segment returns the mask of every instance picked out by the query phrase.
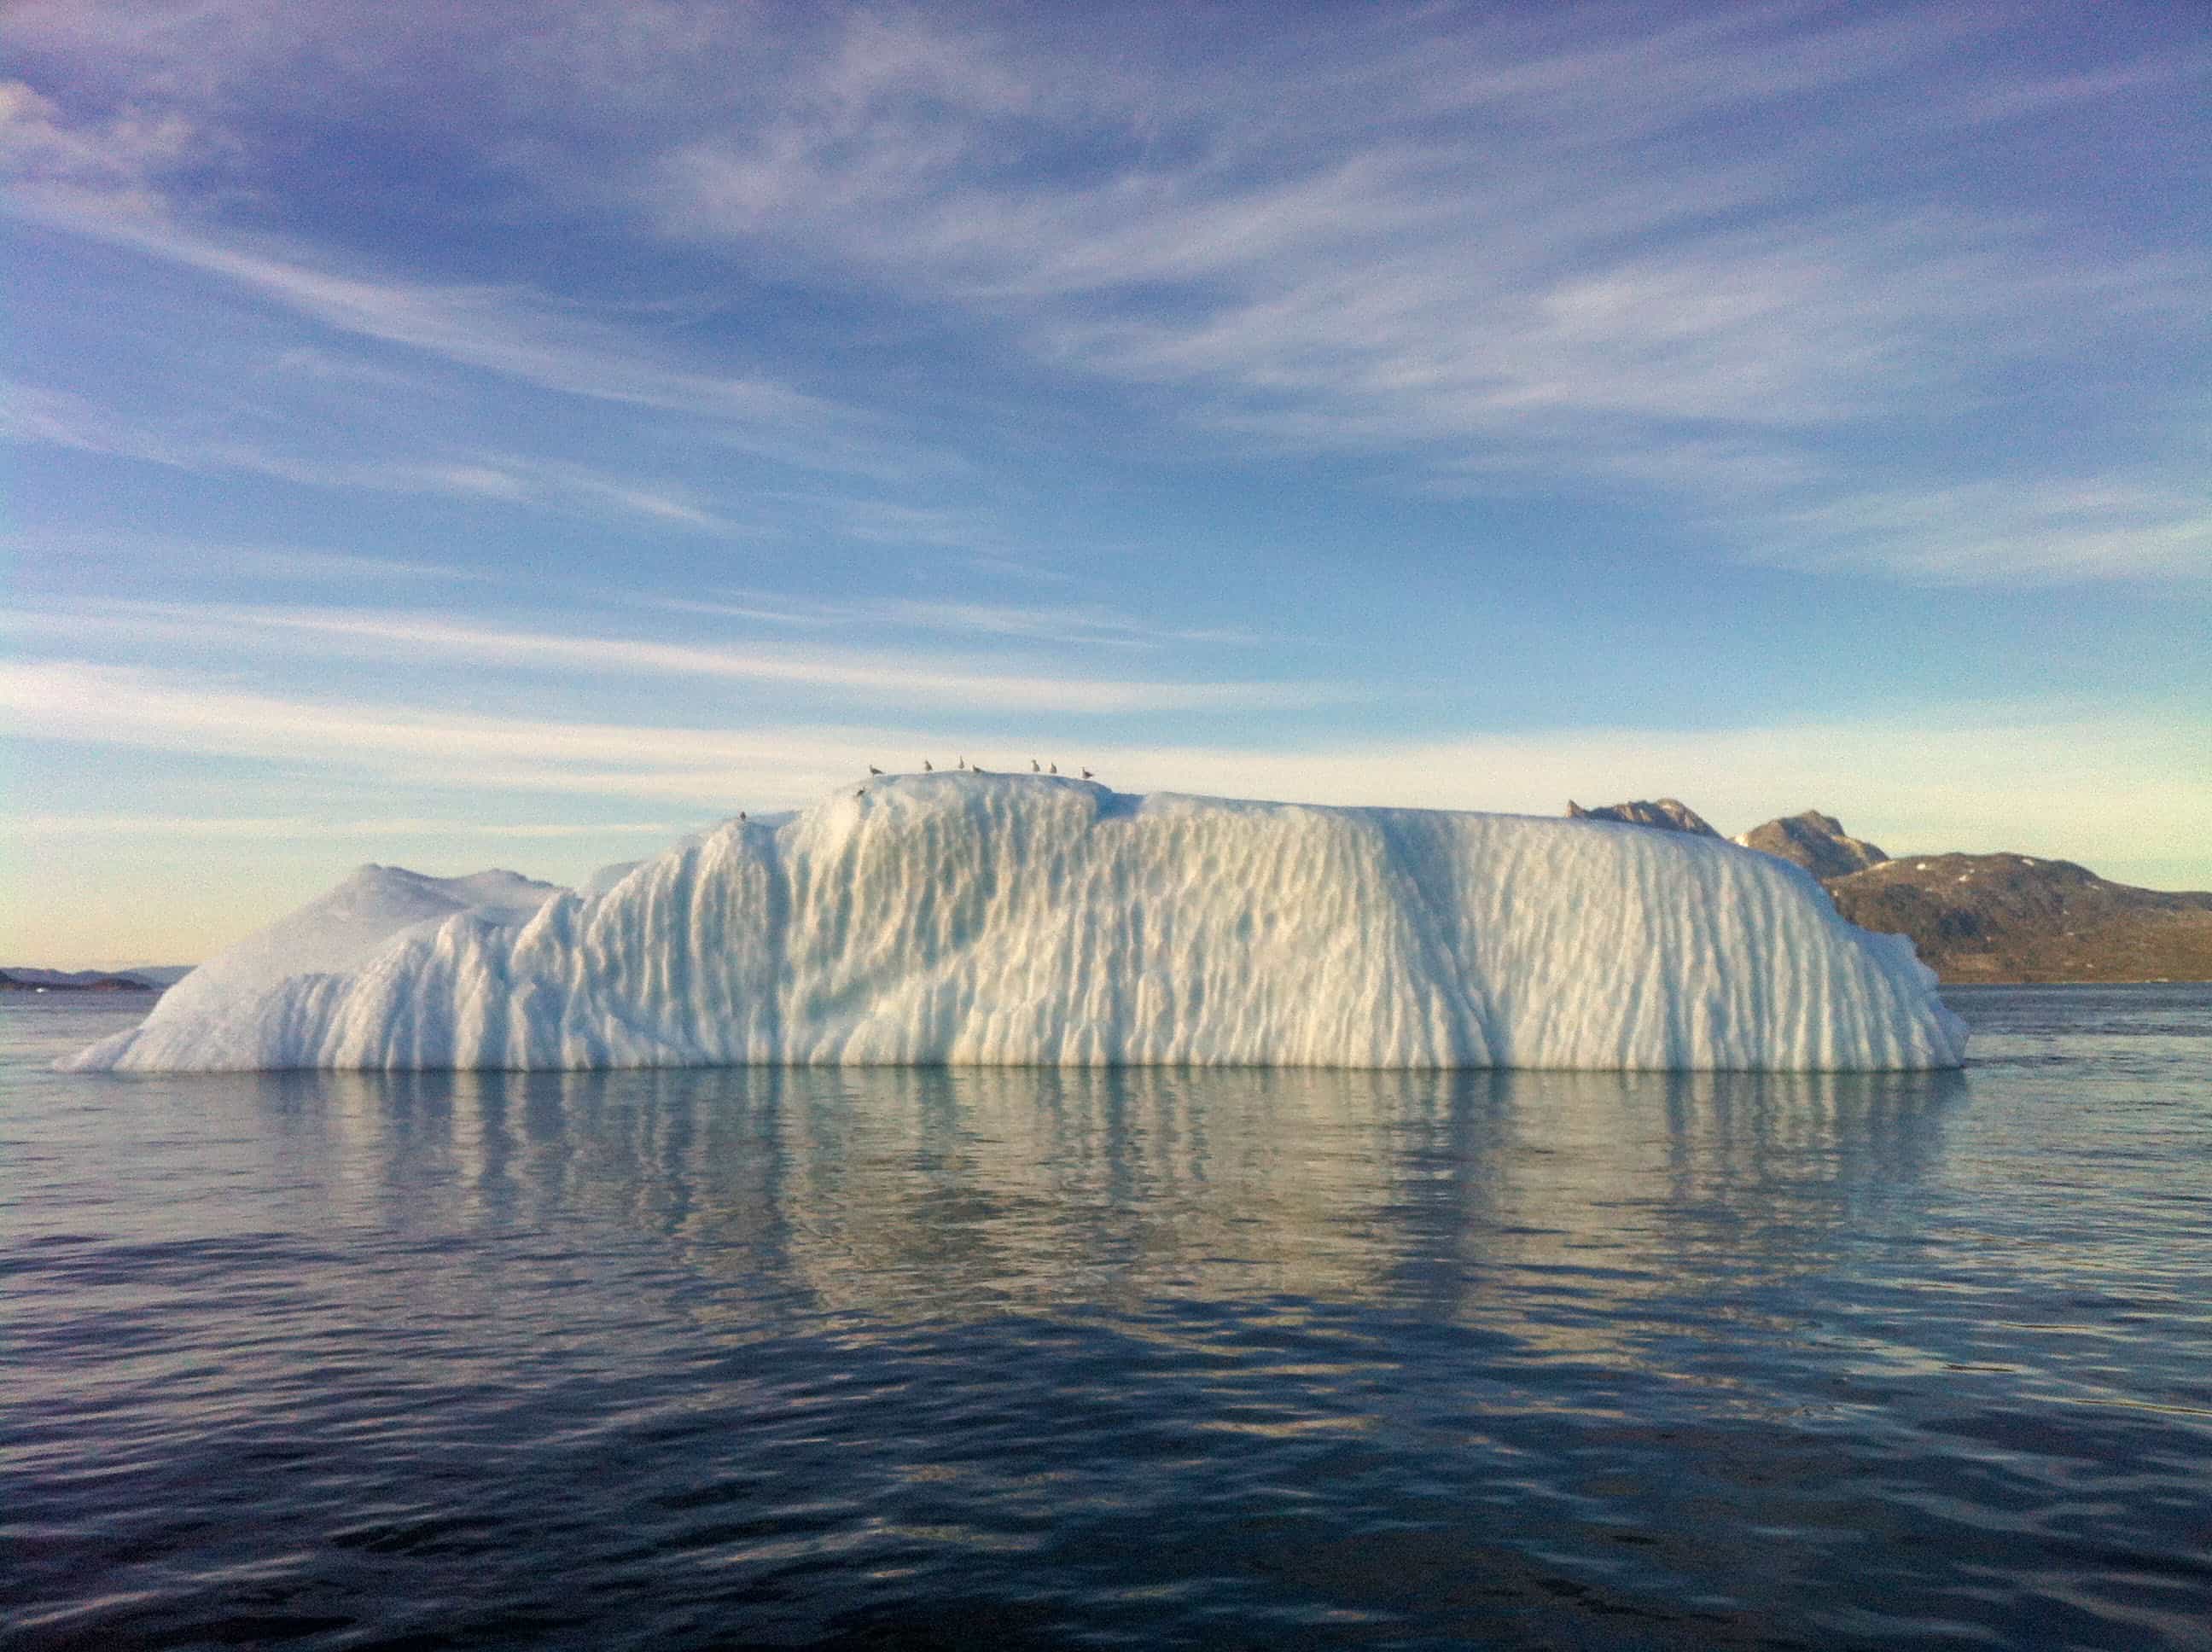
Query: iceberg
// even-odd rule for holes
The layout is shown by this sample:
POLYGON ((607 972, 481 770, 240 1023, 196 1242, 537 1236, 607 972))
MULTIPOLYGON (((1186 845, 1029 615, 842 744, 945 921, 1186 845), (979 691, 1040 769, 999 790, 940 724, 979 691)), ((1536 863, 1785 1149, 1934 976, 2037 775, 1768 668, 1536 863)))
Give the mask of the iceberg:
POLYGON ((139 1024, 66 1060, 74 1071, 552 1069, 759 1064, 1255 1065, 1397 1068, 1887 1070, 1957 1066, 1966 1037, 1906 939, 1854 928, 1802 868, 1726 841, 1612 822, 1122 794, 1079 779, 958 774, 880 777, 775 821, 739 819, 570 891, 501 872, 446 880, 375 865, 187 975, 139 1024))

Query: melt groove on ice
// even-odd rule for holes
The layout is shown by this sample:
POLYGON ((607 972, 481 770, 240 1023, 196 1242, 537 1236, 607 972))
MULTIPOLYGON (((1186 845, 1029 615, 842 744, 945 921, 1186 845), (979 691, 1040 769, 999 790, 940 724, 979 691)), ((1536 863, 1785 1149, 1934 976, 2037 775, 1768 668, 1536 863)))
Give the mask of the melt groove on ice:
POLYGON ((736 822, 573 891, 498 872, 447 880, 375 865, 187 975, 142 1023, 64 1062, 74 1070, 586 1068, 756 1064, 1213 1065, 1626 1069, 1912 1070, 1958 1066, 1966 1037, 1906 941, 1847 925, 1812 878, 1781 860, 1720 841, 1603 822, 1123 794, 1077 780, 956 774, 882 778, 776 821, 736 822))

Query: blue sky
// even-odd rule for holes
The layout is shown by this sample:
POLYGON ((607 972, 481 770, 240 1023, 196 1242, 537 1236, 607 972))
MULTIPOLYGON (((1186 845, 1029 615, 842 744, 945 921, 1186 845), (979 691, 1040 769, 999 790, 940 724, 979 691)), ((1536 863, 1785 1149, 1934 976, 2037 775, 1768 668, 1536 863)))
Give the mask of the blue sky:
POLYGON ((1894 849, 2022 848, 2155 885, 2212 887, 2212 15, 2192 4, 961 9, 560 1, 439 6, 25 0, 0 15, 0 251, 8 316, 0 410, 5 633, 0 951, 31 962, 196 958, 373 859, 451 872, 492 863, 567 879, 733 811, 802 804, 874 762, 1087 763, 1124 787, 1527 811, 1668 793, 1732 830, 1812 805, 1894 849))

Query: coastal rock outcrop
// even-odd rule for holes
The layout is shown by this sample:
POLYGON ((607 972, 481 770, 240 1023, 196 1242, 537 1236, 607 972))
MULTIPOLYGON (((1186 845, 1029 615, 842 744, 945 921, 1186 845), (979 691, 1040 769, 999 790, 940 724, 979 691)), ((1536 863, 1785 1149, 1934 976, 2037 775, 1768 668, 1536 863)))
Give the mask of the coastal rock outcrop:
POLYGON ((1609 821, 1693 835, 1717 837, 1720 835, 1705 819, 1680 800, 1669 797, 1653 800, 1638 800, 1585 809, 1571 799, 1566 807, 1567 818, 1609 821))
POLYGON ((1890 856, 1873 843, 1847 835, 1838 818, 1809 809, 1799 814, 1770 821, 1734 838, 1735 843, 1779 857, 1802 866, 1823 880, 1845 876, 1887 861, 1890 856))
POLYGON ((1949 981, 2099 981, 2212 979, 2212 893, 2153 890, 2112 882, 2075 863, 2014 853, 1944 854, 1899 858, 1827 882, 1840 914, 1863 927, 1911 936, 1919 956, 1949 981))

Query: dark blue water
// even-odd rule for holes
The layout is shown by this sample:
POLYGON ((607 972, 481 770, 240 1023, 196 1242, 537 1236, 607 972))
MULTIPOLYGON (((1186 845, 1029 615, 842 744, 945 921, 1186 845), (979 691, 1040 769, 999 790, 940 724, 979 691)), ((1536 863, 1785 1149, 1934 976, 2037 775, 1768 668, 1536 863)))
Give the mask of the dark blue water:
POLYGON ((2212 990, 1978 989, 1954 999, 1978 1036, 1968 1072, 1933 1078, 767 1072, 400 1079, 62 1078, 43 1064, 143 1006, 15 1000, 0 1015, 0 1641, 9 1646, 852 1646, 2177 1647, 2212 1643, 2212 990))

